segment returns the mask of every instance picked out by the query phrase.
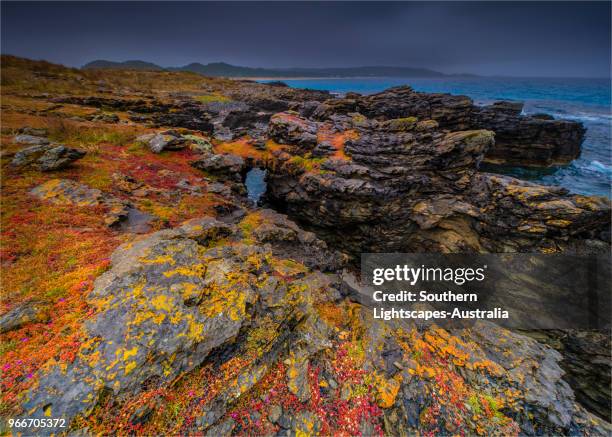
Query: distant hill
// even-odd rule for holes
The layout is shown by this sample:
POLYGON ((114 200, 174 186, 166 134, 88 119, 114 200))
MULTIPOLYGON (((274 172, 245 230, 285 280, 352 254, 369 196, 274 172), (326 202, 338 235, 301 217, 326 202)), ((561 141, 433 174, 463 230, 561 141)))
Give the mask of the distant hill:
POLYGON ((179 67, 170 67, 164 68, 154 64, 142 61, 133 61, 117 62, 98 60, 87 64, 82 68, 89 69, 93 68, 104 69, 127 69, 150 70, 185 71, 193 72, 212 77, 261 77, 280 78, 303 77, 429 77, 445 77, 458 75, 449 75, 429 69, 421 68, 382 66, 375 66, 332 68, 257 68, 237 66, 221 62, 205 64, 193 63, 179 67))
POLYGON ((86 64, 81 68, 86 69, 117 69, 140 70, 159 71, 164 70, 164 68, 152 63, 147 62, 138 60, 130 60, 122 62, 117 62, 102 60, 96 60, 86 64))

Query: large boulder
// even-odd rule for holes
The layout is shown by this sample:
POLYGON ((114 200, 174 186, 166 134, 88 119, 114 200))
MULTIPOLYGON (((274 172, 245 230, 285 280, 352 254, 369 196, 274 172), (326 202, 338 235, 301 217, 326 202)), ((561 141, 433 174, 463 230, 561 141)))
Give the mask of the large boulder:
POLYGON ((253 290, 238 281, 231 281, 225 273, 234 271, 237 275, 239 266, 228 260, 203 257, 198 244, 229 233, 228 225, 207 218, 171 231, 160 231, 143 240, 120 247, 112 256, 113 268, 98 278, 89 300, 90 304, 98 309, 98 315, 88 323, 86 330, 88 340, 75 361, 65 372, 58 368, 44 372, 36 389, 32 390, 24 406, 30 417, 45 417, 45 413, 51 411, 53 417, 70 419, 93 408, 102 390, 111 390, 116 396, 141 390, 144 382, 154 380, 169 381, 200 363, 212 349, 235 337, 246 316, 246 304, 253 299, 253 290))
POLYGON ((73 162, 80 159, 85 156, 86 152, 59 144, 42 144, 28 147, 21 150, 16 153, 11 163, 14 167, 34 167, 41 171, 51 171, 63 169, 68 166, 73 162))
POLYGON ((218 175, 230 178, 239 181, 241 180, 241 175, 246 168, 246 164, 243 158, 239 156, 231 154, 220 154, 210 153, 205 155, 201 158, 191 163, 192 166, 196 168, 207 172, 213 175, 218 175))
POLYGON ((136 142, 142 143, 146 144, 153 153, 160 153, 165 150, 177 150, 186 147, 187 143, 185 139, 177 133, 173 131, 166 131, 164 132, 143 135, 136 138, 136 142))
POLYGON ((59 205, 73 205, 81 207, 104 206, 106 210, 105 219, 105 223, 109 226, 113 226, 124 220, 128 217, 130 210, 130 203, 104 193, 99 190, 69 179, 52 179, 30 190, 30 194, 38 199, 50 202, 59 205))

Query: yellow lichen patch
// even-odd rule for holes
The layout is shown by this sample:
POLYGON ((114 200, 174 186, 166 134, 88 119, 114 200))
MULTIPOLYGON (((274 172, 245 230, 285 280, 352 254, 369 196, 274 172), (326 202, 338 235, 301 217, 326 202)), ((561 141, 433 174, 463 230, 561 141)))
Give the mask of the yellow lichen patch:
POLYGON ((360 326, 360 317, 361 305, 353 303, 349 301, 343 301, 339 303, 333 302, 324 302, 316 304, 317 311, 322 320, 338 330, 347 326, 351 328, 352 335, 356 338, 362 330, 360 326))
POLYGON ((201 342, 204 338, 203 332, 204 330, 204 325, 198 322, 196 322, 191 314, 187 315, 188 329, 188 337, 192 339, 195 342, 201 342))
POLYGON ((286 362, 287 366, 287 377, 288 381, 287 384, 290 392, 297 395, 299 393, 300 389, 297 384, 297 379, 299 375, 299 368, 304 363, 296 359, 296 357, 292 354, 286 362))
POLYGON ((249 240, 252 238, 252 234, 253 230, 259 226, 265 221, 259 212, 254 212, 246 215, 238 225, 244 234, 245 240, 249 240))
POLYGON ((169 255, 159 255, 161 256, 156 256, 152 258, 140 257, 139 261, 144 264, 169 264, 173 265, 175 264, 175 260, 169 255))
POLYGON ((184 282, 177 284, 172 285, 172 291, 178 291, 180 294, 183 301, 186 302, 199 297, 203 294, 204 290, 200 287, 193 283, 189 282, 184 282))
POLYGON ((191 266, 181 266, 163 273, 168 278, 178 275, 186 276, 201 277, 204 275, 206 270, 204 264, 195 264, 191 266))
POLYGON ((394 377, 390 379, 386 379, 383 377, 377 377, 377 386, 376 384, 377 392, 377 399, 378 405, 382 408, 388 408, 392 407, 398 394, 401 387, 402 377, 400 373, 394 377))
POLYGON ((275 273, 282 277, 291 277, 308 271, 307 267, 300 263, 296 261, 289 259, 283 259, 271 258, 271 264, 273 269, 275 273))
POLYGON ((172 311, 173 305, 173 304, 167 296, 163 294, 159 294, 151 299, 151 303, 156 310, 161 311, 159 310, 167 311, 168 313, 172 311))
POLYGON ((131 348, 133 349, 125 350, 123 352, 123 360, 126 360, 136 355, 138 351, 138 348, 136 347, 131 348))
POLYGON ((246 294, 243 290, 248 285, 243 282, 243 278, 239 275, 234 273, 229 273, 225 275, 228 279, 227 284, 220 285, 215 282, 207 288, 205 293, 204 304, 200 308, 203 314, 211 318, 224 314, 233 320, 239 320, 243 318, 245 314, 246 294))
POLYGON ((124 369, 125 375, 126 375, 130 373, 135 369, 137 365, 136 362, 132 361, 126 365, 124 369))

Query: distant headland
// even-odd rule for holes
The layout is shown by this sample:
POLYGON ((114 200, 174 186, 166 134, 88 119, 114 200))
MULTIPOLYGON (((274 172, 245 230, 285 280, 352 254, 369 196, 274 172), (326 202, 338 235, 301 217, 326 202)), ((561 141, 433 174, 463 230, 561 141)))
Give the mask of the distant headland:
POLYGON ((423 68, 388 66, 338 67, 324 68, 260 68, 237 66, 222 62, 208 63, 209 64, 193 63, 178 67, 162 67, 153 63, 137 60, 131 60, 119 62, 104 60, 95 60, 84 65, 82 69, 122 69, 160 71, 187 71, 213 77, 267 78, 308 78, 359 77, 423 77, 427 78, 444 77, 478 77, 472 74, 447 74, 429 69, 423 68))

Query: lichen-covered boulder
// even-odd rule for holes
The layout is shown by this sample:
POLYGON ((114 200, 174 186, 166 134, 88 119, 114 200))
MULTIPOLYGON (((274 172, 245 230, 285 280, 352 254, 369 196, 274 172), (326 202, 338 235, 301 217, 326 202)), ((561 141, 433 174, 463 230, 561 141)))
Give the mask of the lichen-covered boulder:
POLYGON ((120 247, 112 256, 113 268, 98 278, 89 303, 96 308, 98 313, 86 326, 87 339, 74 363, 67 369, 52 368, 44 373, 24 404, 24 408, 30 417, 45 417, 45 414, 69 420, 93 407, 102 390, 110 390, 116 395, 138 392, 145 381, 168 381, 199 364, 212 349, 233 338, 246 318, 246 305, 252 298, 253 292, 241 277, 237 266, 223 259, 214 260, 203 257, 199 244, 228 233, 229 226, 211 219, 204 219, 170 231, 160 231, 143 240, 120 247))
POLYGON ((85 185, 69 179, 52 179, 32 189, 30 194, 42 200, 46 200, 58 204, 73 204, 79 206, 97 206, 102 200, 102 193, 100 190, 91 188, 85 185))
POLYGON ((52 179, 30 190, 30 194, 39 199, 60 205, 73 205, 81 207, 87 207, 104 206, 106 210, 105 222, 108 226, 112 226, 127 218, 130 210, 130 203, 125 201, 101 192, 101 191, 69 179, 52 179))

